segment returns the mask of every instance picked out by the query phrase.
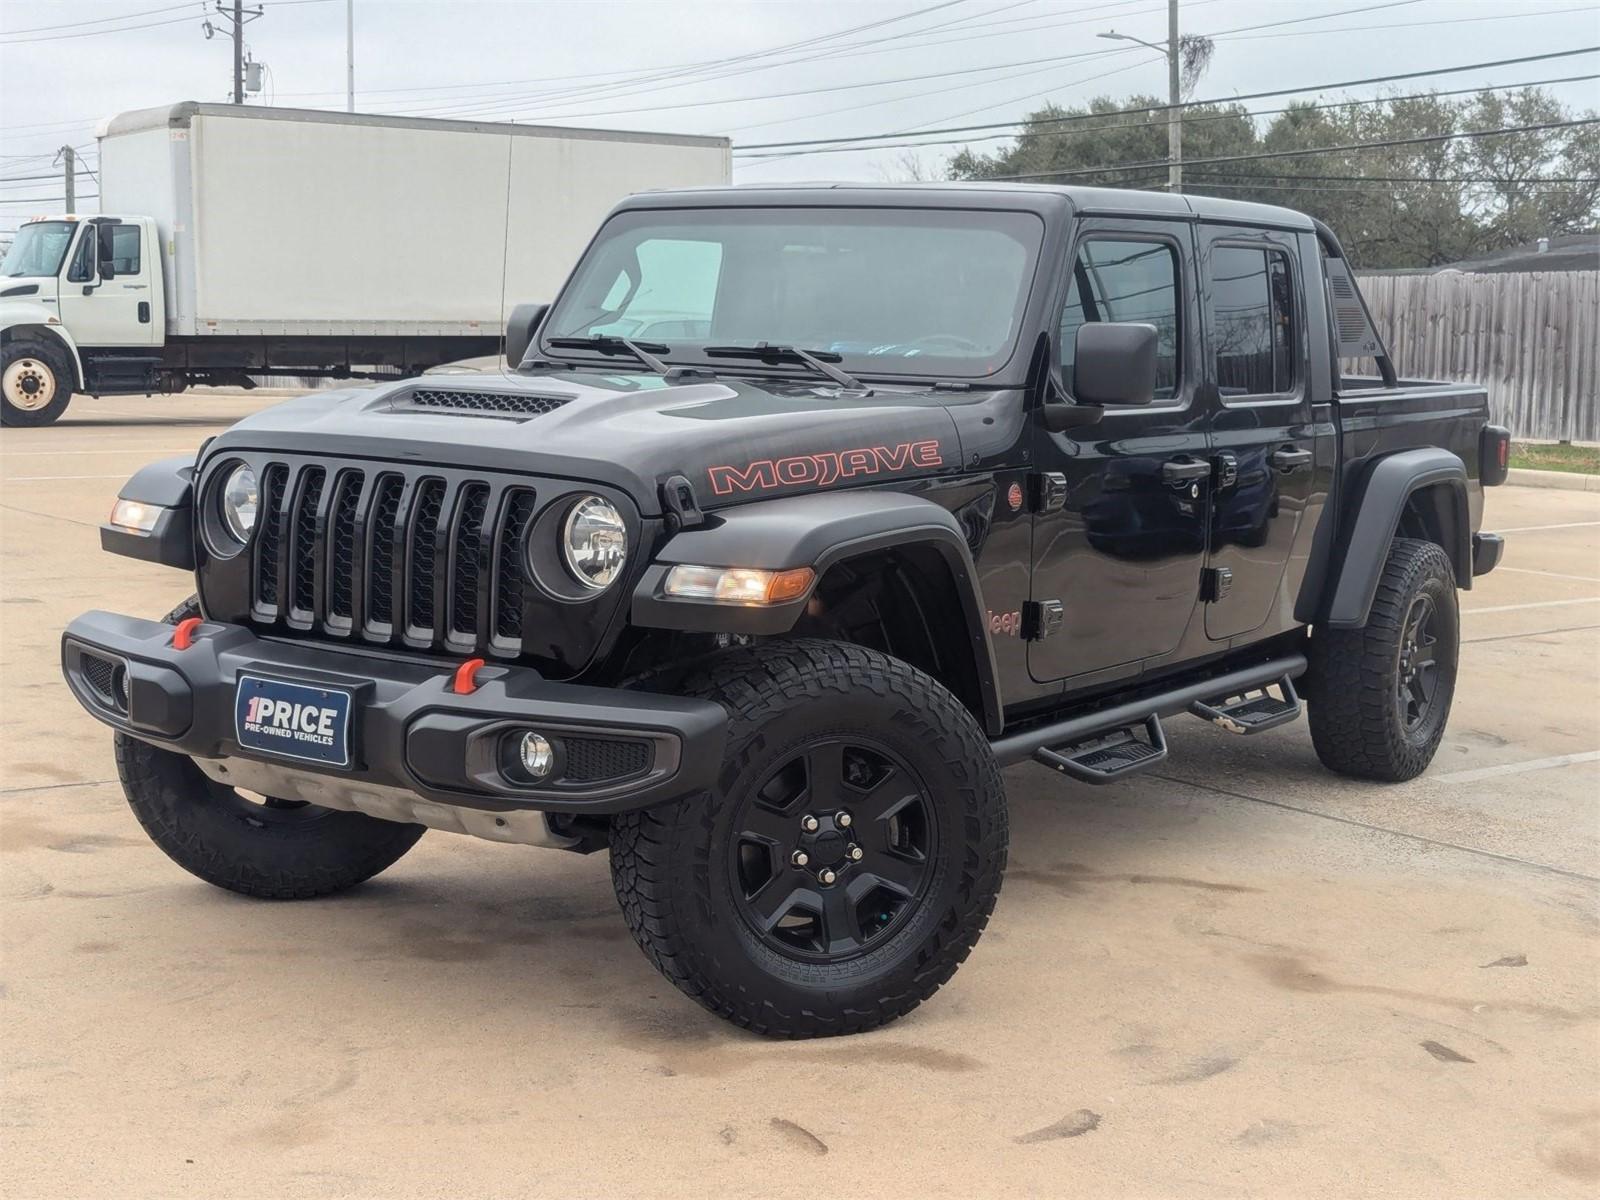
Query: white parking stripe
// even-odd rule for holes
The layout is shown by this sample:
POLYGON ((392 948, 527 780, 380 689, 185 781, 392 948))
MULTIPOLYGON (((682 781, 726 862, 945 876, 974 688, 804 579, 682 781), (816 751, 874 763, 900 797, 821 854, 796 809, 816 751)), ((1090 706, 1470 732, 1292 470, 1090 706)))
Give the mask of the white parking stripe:
POLYGON ((79 480, 125 480, 129 477, 126 471, 113 474, 87 475, 8 476, 0 475, 0 483, 10 483, 79 480))
POLYGON ((1600 751, 1588 751, 1520 762, 1453 772, 1432 776, 1432 781, 1459 783, 1561 767, 1568 765, 1600 760, 1600 751))
POLYGON ((1569 580, 1596 583, 1600 583, 1600 577, 1569 574, 1525 568, 1520 568, 1501 566, 1496 569, 1505 572, 1520 573, 1569 580))
POLYGON ((1600 597, 1588 597, 1582 598, 1523 603, 1461 610, 1463 614, 1485 614, 1592 603, 1600 603, 1600 597))
POLYGON ((1500 534, 1538 531, 1600 526, 1600 521, 1581 521, 1577 522, 1499 529, 1491 531, 1500 534))
POLYGON ((168 454, 187 453, 190 448, 152 447, 134 447, 128 448, 91 450, 74 448, 69 450, 65 449, 14 451, 0 451, 0 458, 43 456, 60 457, 64 455, 78 456, 97 455, 168 454))

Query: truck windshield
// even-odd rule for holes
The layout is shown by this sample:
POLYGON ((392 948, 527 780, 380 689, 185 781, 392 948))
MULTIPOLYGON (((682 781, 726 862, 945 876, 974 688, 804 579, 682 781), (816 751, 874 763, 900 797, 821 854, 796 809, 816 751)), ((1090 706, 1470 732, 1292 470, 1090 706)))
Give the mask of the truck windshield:
POLYGON ((62 221, 41 221, 23 225, 18 230, 13 242, 0 265, 0 275, 7 277, 33 277, 54 276, 58 271, 78 223, 62 221))
POLYGON ((549 341, 610 335, 664 345, 663 358, 728 368, 729 359, 706 356, 706 346, 770 344, 801 347, 836 360, 851 374, 980 377, 1001 369, 1012 353, 1034 273, 1044 224, 1027 212, 821 207, 628 211, 606 222, 541 331, 549 341))

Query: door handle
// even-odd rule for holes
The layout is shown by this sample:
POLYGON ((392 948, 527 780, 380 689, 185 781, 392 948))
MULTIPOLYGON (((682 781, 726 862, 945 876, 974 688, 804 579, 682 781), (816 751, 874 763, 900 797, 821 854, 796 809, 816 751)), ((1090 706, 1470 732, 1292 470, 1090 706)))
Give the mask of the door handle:
POLYGON ((1209 478, 1212 473, 1212 465, 1208 461, 1193 459, 1174 459, 1163 463, 1161 469, 1162 480, 1169 484, 1175 484, 1203 480, 1209 478))
POLYGON ((1313 459, 1312 450, 1287 447, 1274 452, 1269 460, 1273 468, 1281 472, 1288 472, 1311 463, 1313 459))
POLYGON ((148 301, 140 301, 137 306, 137 316, 139 323, 149 324, 151 317, 150 310, 150 305, 148 301))

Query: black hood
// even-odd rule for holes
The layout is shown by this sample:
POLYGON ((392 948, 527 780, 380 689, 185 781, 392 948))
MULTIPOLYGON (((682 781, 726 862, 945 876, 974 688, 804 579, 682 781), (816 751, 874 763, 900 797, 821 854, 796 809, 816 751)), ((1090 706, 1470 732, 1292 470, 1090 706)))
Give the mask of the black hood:
POLYGON ((801 379, 694 378, 672 381, 651 374, 576 370, 532 374, 446 373, 374 387, 313 394, 266 409, 237 423, 212 443, 206 457, 228 449, 276 450, 401 462, 416 461, 600 483, 627 490, 646 517, 660 513, 660 484, 678 474, 689 480, 703 509, 765 497, 960 471, 964 447, 950 406, 965 407, 995 398, 990 392, 946 393, 921 385, 876 389, 867 397, 801 379))

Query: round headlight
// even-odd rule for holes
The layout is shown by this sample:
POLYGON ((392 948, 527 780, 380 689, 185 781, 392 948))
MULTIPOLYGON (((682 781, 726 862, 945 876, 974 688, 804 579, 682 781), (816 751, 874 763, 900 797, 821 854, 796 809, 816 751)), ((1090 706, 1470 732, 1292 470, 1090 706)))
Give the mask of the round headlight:
POLYGON ((573 576, 586 587, 598 590, 610 585, 621 572, 627 553, 627 534, 621 515, 611 503, 598 496, 588 496, 573 506, 563 526, 563 550, 566 563, 573 576))
POLYGON ((240 465, 233 469, 226 479, 221 492, 220 506, 225 525, 232 536, 241 543, 247 542, 257 520, 259 501, 258 480, 249 465, 240 465))

